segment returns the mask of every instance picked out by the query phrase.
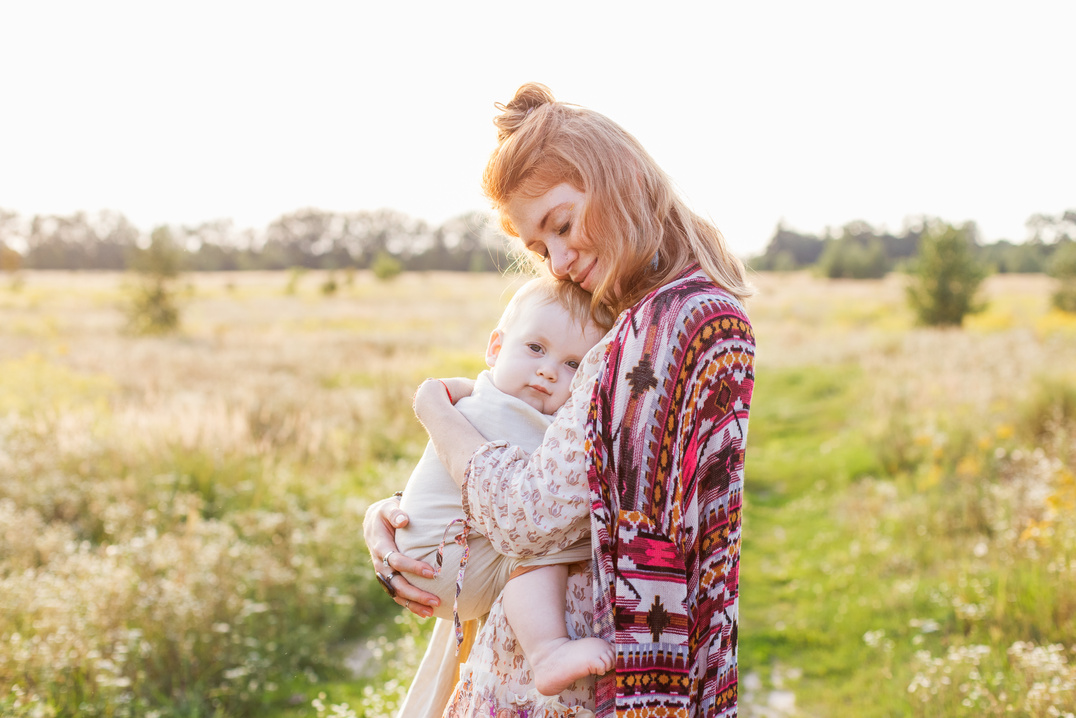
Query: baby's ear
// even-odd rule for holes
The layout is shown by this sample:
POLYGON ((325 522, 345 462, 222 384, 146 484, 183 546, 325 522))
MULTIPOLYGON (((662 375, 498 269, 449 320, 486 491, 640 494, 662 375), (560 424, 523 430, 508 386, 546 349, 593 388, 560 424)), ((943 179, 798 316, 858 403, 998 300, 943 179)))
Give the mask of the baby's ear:
POLYGON ((488 367, 492 368, 495 364, 503 343, 504 333, 499 329, 494 329, 491 333, 487 347, 485 359, 488 367))

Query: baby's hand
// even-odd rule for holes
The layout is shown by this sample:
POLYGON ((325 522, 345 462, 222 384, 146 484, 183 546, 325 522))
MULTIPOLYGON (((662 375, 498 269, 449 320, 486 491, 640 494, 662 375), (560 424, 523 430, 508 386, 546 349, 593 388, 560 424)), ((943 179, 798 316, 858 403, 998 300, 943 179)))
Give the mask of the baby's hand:
POLYGON ((440 380, 443 382, 453 404, 461 398, 472 395, 475 384, 474 379, 458 377, 440 380))

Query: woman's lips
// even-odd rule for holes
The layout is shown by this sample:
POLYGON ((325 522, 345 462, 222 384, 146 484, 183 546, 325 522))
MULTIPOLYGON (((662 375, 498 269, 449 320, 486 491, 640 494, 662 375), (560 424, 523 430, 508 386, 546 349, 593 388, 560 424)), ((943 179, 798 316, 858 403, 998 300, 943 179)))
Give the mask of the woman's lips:
POLYGON ((591 274, 595 265, 595 262, 592 262, 587 268, 583 274, 579 279, 573 281, 582 288, 587 289, 585 285, 591 274))

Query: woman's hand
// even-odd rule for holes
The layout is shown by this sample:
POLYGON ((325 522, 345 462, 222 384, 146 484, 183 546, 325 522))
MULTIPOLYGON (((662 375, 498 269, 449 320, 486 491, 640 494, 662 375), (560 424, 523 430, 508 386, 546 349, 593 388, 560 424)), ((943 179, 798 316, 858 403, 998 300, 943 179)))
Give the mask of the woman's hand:
POLYGON ((372 504, 366 512, 363 523, 364 538, 371 555, 375 570, 395 602, 419 616, 428 618, 432 613, 432 607, 438 606, 440 602, 435 595, 421 590, 410 583, 402 574, 407 573, 433 578, 433 568, 426 563, 409 558, 398 551, 395 542, 395 530, 408 524, 408 516, 399 509, 400 502, 395 496, 372 504))

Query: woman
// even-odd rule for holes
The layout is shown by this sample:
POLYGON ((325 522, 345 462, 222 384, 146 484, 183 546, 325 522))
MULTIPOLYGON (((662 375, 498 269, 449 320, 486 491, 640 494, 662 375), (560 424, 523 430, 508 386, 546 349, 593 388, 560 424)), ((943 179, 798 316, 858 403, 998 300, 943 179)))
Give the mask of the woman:
MULTIPOLYGON (((555 101, 546 87, 525 84, 496 119, 500 141, 485 170, 484 187, 504 226, 554 276, 592 293, 592 311, 616 314, 616 325, 577 371, 571 399, 558 414, 541 447, 531 457, 501 442, 487 442, 455 411, 441 382, 426 381, 416 394, 415 407, 448 471, 462 483, 464 504, 472 524, 507 554, 569 544, 590 530, 594 561, 568 581, 568 619, 576 634, 595 635, 616 645, 616 669, 595 680, 575 683, 554 703, 544 703, 528 685, 529 677, 503 614, 495 604, 464 667, 445 715, 582 715, 590 708, 599 716, 628 715, 726 716, 736 714, 738 573, 744 452, 753 379, 754 337, 741 301, 751 294, 742 264, 730 254, 718 229, 689 210, 673 190, 670 181, 633 137, 599 113, 555 101)), ((406 519, 391 498, 370 507, 364 531, 379 573, 386 576, 399 604, 421 615, 429 598, 399 574, 429 568, 395 552, 392 529, 406 519)), ((468 390, 464 381, 449 383, 452 397, 468 390)))

